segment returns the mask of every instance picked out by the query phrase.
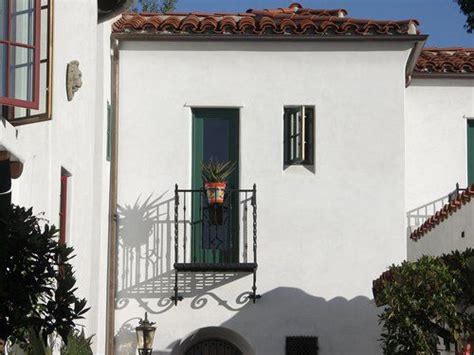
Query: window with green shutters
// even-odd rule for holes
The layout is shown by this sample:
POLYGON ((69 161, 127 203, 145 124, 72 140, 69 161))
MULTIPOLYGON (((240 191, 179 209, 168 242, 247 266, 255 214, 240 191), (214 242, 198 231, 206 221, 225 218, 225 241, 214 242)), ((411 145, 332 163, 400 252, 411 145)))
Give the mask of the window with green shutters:
POLYGON ((310 106, 286 106, 284 109, 284 165, 314 165, 314 107, 310 106))

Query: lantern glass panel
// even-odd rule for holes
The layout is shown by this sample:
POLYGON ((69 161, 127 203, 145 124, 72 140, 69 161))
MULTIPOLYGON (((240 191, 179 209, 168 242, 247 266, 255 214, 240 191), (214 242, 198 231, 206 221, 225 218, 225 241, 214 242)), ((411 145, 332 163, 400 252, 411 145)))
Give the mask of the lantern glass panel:
POLYGON ((147 349, 152 349, 153 347, 154 338, 155 334, 155 329, 149 328, 151 329, 148 329, 144 330, 144 348, 147 349))
POLYGON ((136 330, 137 340, 137 345, 138 349, 143 349, 144 347, 144 330, 142 329, 138 329, 136 330))

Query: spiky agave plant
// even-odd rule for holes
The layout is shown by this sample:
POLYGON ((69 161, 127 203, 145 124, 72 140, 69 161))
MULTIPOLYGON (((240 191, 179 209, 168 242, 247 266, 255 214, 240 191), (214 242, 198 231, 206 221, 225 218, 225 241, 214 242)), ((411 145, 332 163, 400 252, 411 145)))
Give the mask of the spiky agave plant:
POLYGON ((235 169, 237 163, 229 161, 225 162, 226 161, 221 161, 211 158, 210 160, 202 163, 202 176, 204 181, 210 183, 225 182, 235 169))

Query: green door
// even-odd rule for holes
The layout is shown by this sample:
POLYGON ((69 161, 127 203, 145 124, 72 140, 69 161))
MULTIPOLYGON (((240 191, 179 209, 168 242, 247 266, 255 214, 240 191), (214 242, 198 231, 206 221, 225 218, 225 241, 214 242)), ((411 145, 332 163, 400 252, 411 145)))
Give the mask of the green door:
MULTIPOLYGON (((203 188, 203 181, 201 171, 201 162, 213 159, 223 161, 231 161, 236 163, 236 168, 228 180, 228 189, 234 190, 239 188, 239 109, 193 109, 192 189, 198 190, 203 188)), ((222 212, 225 216, 222 226, 210 223, 209 208, 206 197, 203 193, 193 193, 192 206, 192 262, 197 263, 229 263, 238 261, 239 249, 238 244, 239 226, 239 194, 235 191, 226 192, 225 207, 222 212)))
POLYGON ((468 185, 470 185, 474 183, 474 120, 468 120, 467 123, 467 156, 468 162, 467 160, 468 181, 468 185))

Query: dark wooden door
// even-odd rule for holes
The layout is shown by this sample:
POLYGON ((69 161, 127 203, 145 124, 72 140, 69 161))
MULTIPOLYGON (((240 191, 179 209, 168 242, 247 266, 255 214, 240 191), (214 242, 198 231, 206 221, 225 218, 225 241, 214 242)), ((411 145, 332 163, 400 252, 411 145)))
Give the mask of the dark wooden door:
POLYGON ((244 355, 237 347, 230 343, 226 341, 218 339, 211 339, 199 343, 195 345, 186 351, 185 355, 244 355))
MULTIPOLYGON (((203 184, 201 164, 211 159, 222 161, 231 161, 236 164, 236 168, 228 179, 228 188, 239 189, 239 109, 193 109, 193 121, 192 184, 193 189, 203 189, 203 184)), ((229 204, 224 223, 218 226, 209 222, 209 208, 204 197, 194 194, 192 202, 192 261, 196 263, 222 263, 237 262, 239 254, 238 243, 239 209, 238 194, 229 194, 229 204)))

